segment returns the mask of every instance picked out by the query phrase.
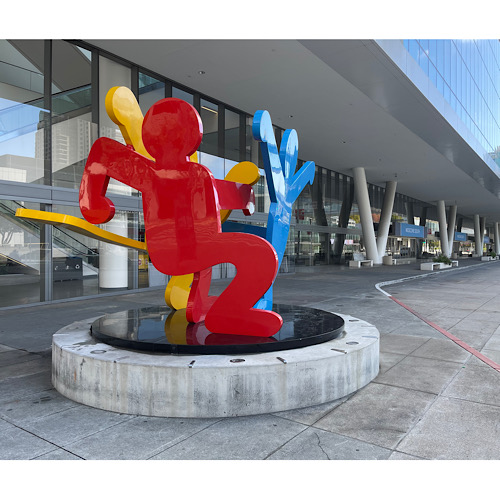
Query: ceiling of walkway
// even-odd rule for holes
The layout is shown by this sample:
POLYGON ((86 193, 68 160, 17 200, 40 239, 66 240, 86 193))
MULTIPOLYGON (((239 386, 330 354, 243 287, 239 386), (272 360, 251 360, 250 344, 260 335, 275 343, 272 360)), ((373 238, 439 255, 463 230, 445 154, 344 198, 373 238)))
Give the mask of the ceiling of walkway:
POLYGON ((368 182, 383 186, 387 180, 398 180, 398 192, 432 203, 444 198, 447 205, 457 203, 460 215, 471 216, 477 213, 488 218, 488 222, 500 219, 500 180, 416 88, 374 41, 361 40, 85 40, 91 44, 111 52, 209 96, 253 115, 257 109, 268 109, 274 124, 284 128, 296 128, 299 138, 299 158, 315 161, 318 165, 351 175, 354 167, 365 167, 368 182))

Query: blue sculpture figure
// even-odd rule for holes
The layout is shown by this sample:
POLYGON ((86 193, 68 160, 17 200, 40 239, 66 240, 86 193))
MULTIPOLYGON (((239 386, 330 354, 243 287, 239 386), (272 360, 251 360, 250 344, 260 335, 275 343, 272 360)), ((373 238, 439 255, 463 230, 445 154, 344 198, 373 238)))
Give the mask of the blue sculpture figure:
MULTIPOLYGON (((253 137, 260 142, 270 199, 270 207, 266 228, 243 224, 226 222, 223 226, 223 231, 244 231, 259 235, 271 243, 277 254, 280 267, 285 252, 291 221, 293 204, 307 184, 313 184, 315 172, 315 163, 311 161, 306 162, 299 170, 295 172, 298 155, 298 135, 294 129, 286 129, 281 142, 279 153, 277 146, 270 115, 266 110, 260 110, 255 113, 252 127, 253 137)), ((272 285, 254 307, 261 309, 271 310, 273 303, 273 289, 272 285)))

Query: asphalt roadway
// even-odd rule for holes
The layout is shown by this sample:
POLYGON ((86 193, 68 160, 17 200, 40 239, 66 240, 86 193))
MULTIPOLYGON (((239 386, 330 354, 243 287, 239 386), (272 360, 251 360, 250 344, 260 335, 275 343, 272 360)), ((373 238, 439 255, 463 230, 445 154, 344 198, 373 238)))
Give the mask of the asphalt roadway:
MULTIPOLYGON (((417 264, 354 269, 341 266, 302 268, 292 275, 280 275, 275 284, 275 302, 307 306, 352 315, 374 324, 380 331, 380 373, 370 384, 345 398, 318 406, 264 415, 227 418, 195 419, 150 417, 112 413, 78 404, 58 394, 51 384, 51 337, 57 330, 74 321, 140 306, 163 304, 163 290, 151 290, 39 305, 0 309, 0 460, 191 460, 306 461, 496 460, 500 459, 500 261, 485 262, 470 258, 460 260, 459 267, 442 272, 419 271, 417 264), (409 278, 383 287, 398 303, 376 288, 377 283, 399 280, 409 278), (400 303, 415 311, 419 316, 413 314, 400 303)), ((213 293, 219 293, 228 283, 225 279, 212 285, 213 293)))

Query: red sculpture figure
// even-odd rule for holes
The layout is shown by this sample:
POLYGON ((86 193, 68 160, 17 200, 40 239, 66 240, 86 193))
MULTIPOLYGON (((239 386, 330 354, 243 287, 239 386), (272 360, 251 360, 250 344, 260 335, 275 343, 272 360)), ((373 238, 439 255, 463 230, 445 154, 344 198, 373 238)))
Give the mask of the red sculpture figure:
POLYGON ((252 308, 272 284, 278 269, 278 259, 272 245, 262 238, 247 233, 221 233, 219 209, 243 209, 247 214, 253 211, 254 199, 252 186, 214 179, 207 167, 189 161, 189 157, 198 147, 202 138, 202 124, 199 115, 191 105, 179 99, 168 98, 159 101, 150 108, 143 122, 142 137, 147 151, 156 159, 156 163, 126 146, 107 138, 100 138, 93 145, 86 164, 80 187, 80 208, 86 220, 95 224, 107 222, 114 216, 114 204, 105 196, 110 176, 142 192, 146 238, 150 258, 157 269, 168 276, 196 273, 190 295, 191 310, 190 321, 200 321, 206 313, 205 325, 211 332, 218 333, 270 337, 281 328, 283 318, 274 312, 252 308), (228 261, 236 266, 237 275, 219 297, 207 298, 211 266, 228 261))

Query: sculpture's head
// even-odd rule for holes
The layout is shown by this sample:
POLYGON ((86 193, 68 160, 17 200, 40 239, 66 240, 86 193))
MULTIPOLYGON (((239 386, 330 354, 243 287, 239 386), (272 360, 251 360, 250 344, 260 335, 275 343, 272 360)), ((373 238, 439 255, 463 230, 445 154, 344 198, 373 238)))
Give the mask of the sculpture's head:
POLYGON ((181 99, 173 98, 166 98, 157 102, 150 108, 145 117, 142 128, 142 134, 143 142, 148 152, 160 163, 165 159, 171 159, 187 158, 197 150, 203 136, 203 128, 200 116, 194 107, 181 99))

